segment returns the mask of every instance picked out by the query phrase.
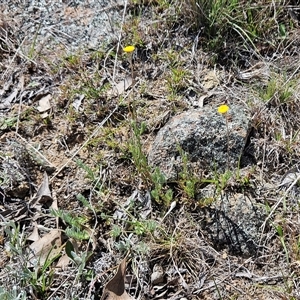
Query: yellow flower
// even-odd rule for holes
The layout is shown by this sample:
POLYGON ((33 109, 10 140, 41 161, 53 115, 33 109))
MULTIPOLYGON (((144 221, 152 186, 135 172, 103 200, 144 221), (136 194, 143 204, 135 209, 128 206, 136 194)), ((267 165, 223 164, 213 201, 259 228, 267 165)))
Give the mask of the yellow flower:
POLYGON ((135 49, 136 48, 132 45, 130 45, 123 48, 123 50, 124 52, 129 53, 133 52, 135 49))
POLYGON ((220 105, 218 108, 218 112, 222 114, 224 114, 228 112, 229 108, 229 106, 225 105, 220 105))

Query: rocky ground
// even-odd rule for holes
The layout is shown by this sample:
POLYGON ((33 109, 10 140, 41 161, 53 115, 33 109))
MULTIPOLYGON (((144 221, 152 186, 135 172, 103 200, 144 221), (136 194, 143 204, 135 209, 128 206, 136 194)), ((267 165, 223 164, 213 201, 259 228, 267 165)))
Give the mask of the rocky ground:
MULTIPOLYGON (((260 7, 238 7, 249 17, 251 11, 259 11, 256 18, 264 17, 264 36, 251 39, 247 30, 237 20, 235 9, 230 19, 224 11, 222 22, 215 21, 217 32, 206 33, 205 20, 195 13, 194 1, 28 1, 2 3, 0 25, 0 133, 0 299, 128 299, 128 294, 135 299, 300 299, 300 260, 299 181, 300 177, 299 96, 299 21, 297 1, 264 2, 260 7), (134 53, 124 53, 123 48, 128 45, 135 45, 134 53), (230 108, 226 114, 220 114, 217 109, 224 104, 230 108), (227 19, 231 30, 224 30, 227 19)), ((258 31, 262 20, 249 23, 258 31)))

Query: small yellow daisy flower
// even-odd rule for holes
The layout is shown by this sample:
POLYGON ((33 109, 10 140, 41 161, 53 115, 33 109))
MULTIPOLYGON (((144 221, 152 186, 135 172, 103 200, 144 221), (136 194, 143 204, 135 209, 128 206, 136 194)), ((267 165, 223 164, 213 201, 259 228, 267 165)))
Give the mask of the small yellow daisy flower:
POLYGON ((222 114, 224 114, 228 112, 229 108, 229 106, 225 105, 220 105, 218 108, 218 112, 222 114))
POLYGON ((130 45, 123 48, 123 50, 124 52, 129 53, 133 52, 135 49, 136 48, 132 45, 130 45))

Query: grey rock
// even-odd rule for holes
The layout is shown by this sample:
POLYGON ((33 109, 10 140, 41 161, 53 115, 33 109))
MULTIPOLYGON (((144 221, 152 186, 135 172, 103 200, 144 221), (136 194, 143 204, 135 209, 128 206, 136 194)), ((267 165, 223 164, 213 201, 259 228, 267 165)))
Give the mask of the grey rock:
POLYGON ((256 254, 259 249, 259 242, 261 233, 260 229, 266 217, 264 210, 250 197, 237 193, 233 194, 229 193, 225 193, 209 207, 200 209, 198 217, 201 219, 201 227, 205 235, 213 245, 216 250, 220 250, 227 249, 231 254, 236 255, 251 256, 256 254))
POLYGON ((173 117, 158 133, 150 149, 148 156, 148 161, 150 165, 159 167, 168 180, 176 180, 178 174, 182 169, 182 156, 181 149, 187 154, 188 160, 191 165, 200 165, 201 170, 212 171, 216 170, 221 171, 226 170, 227 165, 231 168, 237 168, 240 156, 245 146, 248 131, 250 115, 245 107, 237 105, 230 105, 230 109, 228 115, 229 143, 229 160, 227 164, 227 136, 226 121, 225 117, 217 112, 217 107, 211 108, 206 106, 200 110, 190 110, 173 117))

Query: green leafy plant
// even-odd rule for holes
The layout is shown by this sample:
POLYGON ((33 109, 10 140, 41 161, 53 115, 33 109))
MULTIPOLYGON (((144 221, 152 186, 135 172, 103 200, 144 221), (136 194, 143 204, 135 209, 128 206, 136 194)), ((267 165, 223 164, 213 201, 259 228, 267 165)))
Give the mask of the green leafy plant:
MULTIPOLYGON (((123 226, 115 224, 113 224, 110 233, 112 237, 116 238, 122 236, 123 234, 127 235, 128 233, 132 233, 137 235, 138 236, 145 236, 150 235, 154 232, 157 227, 157 222, 153 220, 149 219, 150 220, 140 218, 133 215, 130 211, 131 210, 130 208, 123 211, 125 212, 127 216, 123 221, 122 220, 123 226), (123 229, 126 228, 126 230, 123 229)), ((110 216, 106 215, 102 215, 103 220, 104 219, 114 219, 110 216)))
POLYGON ((232 172, 228 170, 224 172, 226 173, 221 173, 215 172, 214 177, 214 181, 216 185, 217 191, 219 193, 225 189, 227 185, 228 181, 232 176, 232 172))
POLYGON ((89 179, 93 182, 97 180, 96 174, 97 172, 98 171, 94 170, 84 163, 83 162, 82 160, 78 159, 77 158, 76 163, 77 165, 86 172, 86 175, 88 179, 89 179))
POLYGON ((139 255, 147 253, 149 251, 149 247, 145 241, 152 237, 153 233, 159 227, 156 221, 150 219, 150 220, 139 219, 138 217, 134 217, 130 212, 126 211, 127 217, 122 223, 122 225, 113 224, 111 229, 110 234, 116 241, 115 245, 118 250, 127 253, 131 251, 139 255), (138 242, 133 244, 132 242, 132 238, 137 239, 138 242), (141 236, 143 239, 143 241, 140 241, 141 236))
POLYGON ((22 255, 23 253, 23 248, 25 243, 25 239, 24 234, 20 229, 20 225, 15 225, 17 224, 12 221, 8 221, 10 222, 5 222, 1 224, 4 226, 4 231, 7 235, 9 240, 8 247, 6 250, 9 252, 11 252, 16 255, 22 255))
POLYGON ((38 27, 38 28, 35 33, 34 37, 30 46, 29 52, 28 53, 28 57, 30 60, 36 58, 34 57, 38 54, 36 52, 37 40, 41 25, 40 23, 38 27))
MULTIPOLYGON (((101 196, 105 194, 106 193, 106 189, 105 185, 100 179, 99 171, 100 165, 99 163, 99 167, 93 168, 90 167, 81 160, 77 158, 76 163, 77 165, 86 172, 86 177, 90 180, 92 185, 93 185, 93 190, 96 194, 101 196)), ((77 195, 77 199, 82 202, 83 205, 87 205, 86 207, 90 209, 92 208, 86 199, 84 200, 83 196, 79 195, 78 197, 77 195)), ((99 210, 101 208, 101 204, 100 202, 100 206, 99 210)))
POLYGON ((77 216, 73 213, 67 212, 60 209, 51 209, 51 214, 56 217, 58 217, 64 222, 68 225, 65 231, 66 235, 70 237, 80 241, 83 240, 88 240, 90 237, 89 233, 84 229, 86 224, 88 220, 88 218, 82 215, 83 216, 77 216))
POLYGON ((77 273, 76 280, 79 280, 83 275, 86 280, 91 280, 93 276, 93 271, 91 270, 87 270, 86 267, 88 261, 91 257, 92 256, 92 252, 85 251, 81 253, 77 253, 72 243, 71 243, 69 239, 66 243, 65 247, 66 253, 71 260, 77 265, 77 273))
POLYGON ((171 202, 173 198, 173 193, 172 189, 168 189, 166 183, 167 185, 166 179, 164 175, 160 170, 159 168, 155 168, 154 171, 151 176, 153 184, 153 187, 151 191, 151 195, 155 200, 157 203, 161 204, 161 202, 164 206, 168 207, 171 202))
POLYGON ((4 130, 9 129, 15 126, 17 122, 18 118, 19 117, 9 117, 7 118, 0 118, 0 130, 4 130))
POLYGON ((182 67, 175 67, 170 69, 170 76, 167 77, 167 84, 171 99, 178 94, 178 93, 186 88, 187 88, 187 81, 189 77, 189 71, 186 70, 182 67))
POLYGON ((54 271, 51 267, 52 263, 61 255, 59 254, 56 256, 50 258, 50 254, 52 250, 51 248, 45 261, 42 265, 39 259, 36 261, 36 265, 32 268, 28 268, 27 266, 23 265, 23 270, 21 274, 21 279, 23 282, 23 286, 26 286, 28 284, 32 286, 36 294, 43 299, 47 298, 47 293, 52 284, 54 277, 54 271))
POLYGON ((209 184, 214 185, 214 194, 211 196, 199 199, 197 203, 201 207, 205 207, 210 205, 221 195, 222 191, 226 189, 228 182, 232 177, 232 172, 228 171, 228 170, 223 173, 221 173, 215 170, 210 178, 202 178, 199 183, 201 185, 205 185, 209 184))
POLYGON ((198 182, 200 182, 200 178, 199 178, 193 174, 193 172, 189 166, 188 161, 189 163, 188 154, 178 145, 177 147, 179 151, 182 161, 182 170, 179 174, 179 185, 183 190, 186 195, 189 199, 194 199, 196 194, 196 187, 198 182))

